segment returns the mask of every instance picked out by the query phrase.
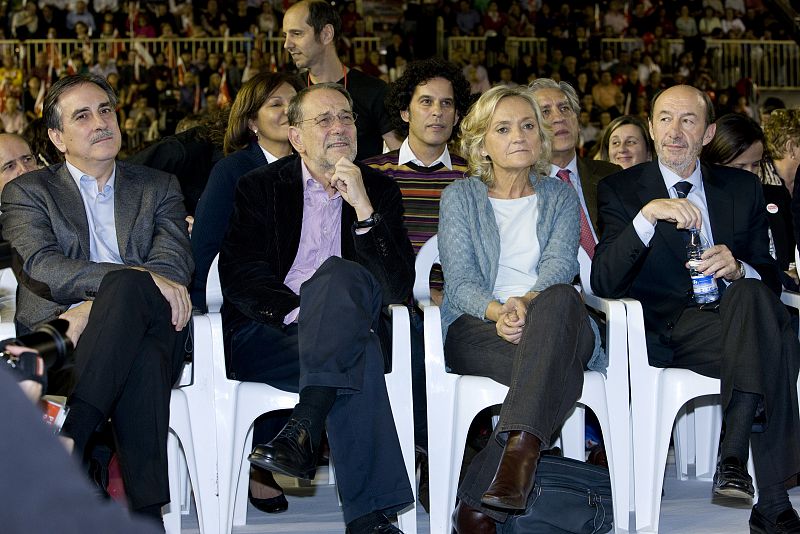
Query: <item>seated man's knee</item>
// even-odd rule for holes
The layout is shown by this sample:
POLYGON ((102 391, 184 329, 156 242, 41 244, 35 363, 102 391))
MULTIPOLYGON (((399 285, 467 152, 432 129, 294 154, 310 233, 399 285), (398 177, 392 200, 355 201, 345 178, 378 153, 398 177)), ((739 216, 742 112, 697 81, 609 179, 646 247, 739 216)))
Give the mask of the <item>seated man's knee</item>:
POLYGON ((765 298, 772 299, 777 298, 773 292, 760 280, 756 279, 745 278, 736 281, 728 286, 723 294, 723 299, 729 300, 734 299, 742 299, 765 298))
POLYGON ((107 293, 113 293, 114 297, 122 302, 129 303, 136 299, 160 294, 158 289, 149 273, 135 269, 119 269, 107 273, 103 278, 98 290, 98 298, 107 293))
POLYGON ((319 268, 313 277, 327 278, 339 284, 344 284, 353 283, 358 284, 362 283, 366 284, 374 281, 372 274, 364 267, 356 262, 333 256, 327 259, 319 268))

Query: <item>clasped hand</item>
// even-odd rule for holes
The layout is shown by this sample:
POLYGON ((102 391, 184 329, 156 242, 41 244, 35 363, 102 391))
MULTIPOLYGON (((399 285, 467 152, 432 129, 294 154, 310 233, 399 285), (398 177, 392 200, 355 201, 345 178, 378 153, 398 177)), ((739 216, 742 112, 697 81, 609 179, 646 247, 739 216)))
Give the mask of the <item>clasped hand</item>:
POLYGON ((522 334, 523 328, 526 323, 528 305, 535 297, 537 293, 529 293, 521 297, 511 297, 501 306, 496 324, 496 331, 499 336, 509 342, 515 344, 519 344, 522 334))

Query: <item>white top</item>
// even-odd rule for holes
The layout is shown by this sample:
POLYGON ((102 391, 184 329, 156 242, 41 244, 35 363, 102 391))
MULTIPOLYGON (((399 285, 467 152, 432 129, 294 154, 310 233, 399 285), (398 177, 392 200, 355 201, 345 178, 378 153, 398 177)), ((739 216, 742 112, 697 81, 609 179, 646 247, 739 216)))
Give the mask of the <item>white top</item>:
POLYGON ((537 196, 535 194, 517 199, 489 199, 498 225, 500 238, 500 255, 498 272, 493 292, 493 297, 502 302, 513 296, 522 296, 534 286, 538 278, 538 263, 541 255, 541 251, 536 232, 538 216, 537 196))

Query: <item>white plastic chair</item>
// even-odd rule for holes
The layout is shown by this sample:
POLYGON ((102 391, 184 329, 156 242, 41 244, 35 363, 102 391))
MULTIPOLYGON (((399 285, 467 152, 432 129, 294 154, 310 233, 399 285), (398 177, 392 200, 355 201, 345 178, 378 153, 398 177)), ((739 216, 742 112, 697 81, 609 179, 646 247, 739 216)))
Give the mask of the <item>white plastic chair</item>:
POLYGON ((215 400, 215 376, 213 372, 214 351, 218 349, 213 344, 211 319, 207 314, 192 317, 194 346, 192 363, 185 366, 184 373, 177 387, 172 390, 170 405, 170 436, 168 442, 168 454, 170 473, 170 490, 171 502, 164 511, 164 523, 168 533, 180 532, 180 514, 188 511, 188 502, 183 506, 179 506, 187 492, 182 492, 184 474, 179 454, 182 447, 195 500, 199 526, 201 533, 215 533, 219 531, 219 499, 217 495, 217 464, 215 400))
MULTIPOLYGON (((665 463, 671 434, 676 415, 689 400, 720 394, 720 381, 685 369, 650 367, 647 355, 642 307, 638 301, 631 299, 622 299, 627 309, 633 445, 635 473, 636 532, 658 532, 665 463)), ((716 451, 719 439, 719 425, 706 422, 705 427, 707 433, 695 435, 697 442, 711 445, 703 454, 698 454, 698 461, 706 462, 699 469, 707 470, 716 464, 716 451)), ((752 454, 747 468, 753 476, 752 454)), ((703 429, 696 424, 696 432, 703 429)), ((703 402, 715 401, 707 398, 703 402)))
MULTIPOLYGON (((214 350, 213 368, 215 389, 218 485, 219 496, 220 532, 231 533, 232 527, 246 524, 246 502, 249 465, 246 461, 254 419, 270 411, 293 408, 299 399, 297 394, 279 390, 266 384, 236 381, 228 378, 225 365, 221 318, 218 311, 222 301, 218 270, 218 258, 215 259, 209 272, 207 296, 214 350)), ((410 359, 410 323, 407 309, 400 305, 391 307, 393 326, 393 371, 385 376, 388 394, 408 476, 413 489, 415 477, 415 460, 410 359)), ((412 505, 398 516, 399 527, 407 534, 416 534, 416 504, 412 505)))
MULTIPOLYGON (((456 492, 467 432, 474 417, 481 409, 504 402, 508 388, 486 377, 458 375, 446 372, 439 308, 431 303, 428 288, 428 278, 432 264, 438 262, 438 241, 435 235, 422 248, 417 255, 415 297, 424 311, 425 352, 429 434, 432 444, 429 448, 430 530, 431 534, 450 534, 452 529, 451 514, 455 505, 456 492)), ((621 302, 602 299, 586 294, 587 304, 605 314, 607 322, 607 350, 610 361, 607 378, 598 372, 588 371, 584 374, 583 392, 575 411, 566 422, 562 431, 562 446, 566 456, 585 460, 584 431, 584 405, 589 407, 596 413, 604 438, 611 476, 615 529, 627 531, 630 502, 630 421, 628 395, 627 348, 624 307, 621 302)))

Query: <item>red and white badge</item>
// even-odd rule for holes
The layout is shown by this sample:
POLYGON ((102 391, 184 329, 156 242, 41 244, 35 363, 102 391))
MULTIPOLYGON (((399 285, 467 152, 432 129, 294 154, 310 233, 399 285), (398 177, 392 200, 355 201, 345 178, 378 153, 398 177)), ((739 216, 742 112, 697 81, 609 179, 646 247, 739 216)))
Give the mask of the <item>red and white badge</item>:
POLYGON ((768 203, 766 207, 767 211, 771 214, 774 214, 778 213, 779 209, 777 205, 773 203, 768 203))

